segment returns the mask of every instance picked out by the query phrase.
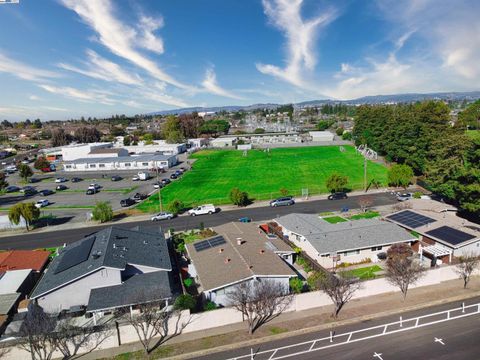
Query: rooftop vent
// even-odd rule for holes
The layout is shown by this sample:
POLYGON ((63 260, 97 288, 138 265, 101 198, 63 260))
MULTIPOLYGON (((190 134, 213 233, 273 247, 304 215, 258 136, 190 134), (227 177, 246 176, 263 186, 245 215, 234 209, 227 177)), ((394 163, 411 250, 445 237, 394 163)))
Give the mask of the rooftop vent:
POLYGON ((243 244, 245 242, 241 239, 243 238, 238 238, 236 239, 237 241, 237 245, 239 245, 239 246, 243 244))
POLYGON ((98 259, 102 254, 102 253, 101 251, 97 251, 93 253, 93 257, 94 259, 98 259))
POLYGON ((224 262, 225 262, 225 264, 229 263, 231 260, 230 258, 226 258, 224 262))
POLYGON ((260 249, 259 253, 262 254, 266 253, 265 252, 265 250, 264 249, 260 249))
POLYGON ((222 248, 221 248, 217 251, 220 253, 221 253, 225 250, 222 248))

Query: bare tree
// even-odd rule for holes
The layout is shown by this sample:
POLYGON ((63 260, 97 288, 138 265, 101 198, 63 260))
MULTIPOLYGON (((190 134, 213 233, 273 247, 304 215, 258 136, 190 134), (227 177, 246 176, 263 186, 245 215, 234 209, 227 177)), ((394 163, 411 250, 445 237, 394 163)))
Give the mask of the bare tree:
POLYGON ((367 196, 361 196, 358 201, 358 204, 363 212, 365 213, 373 204, 373 200, 371 196, 365 195, 367 196))
POLYGON ((480 258, 477 254, 472 252, 458 258, 458 262, 455 270, 460 277, 464 283, 464 290, 467 286, 473 272, 477 269, 480 264, 480 258))
POLYGON ((425 270, 414 258, 412 249, 408 243, 398 243, 392 245, 387 252, 386 271, 386 279, 392 284, 399 287, 403 295, 403 300, 405 300, 410 285, 415 284, 419 279, 425 275, 425 270))
POLYGON ((319 277, 317 286, 329 296, 334 305, 334 311, 331 315, 335 318, 337 318, 340 311, 351 299, 356 291, 362 286, 358 279, 341 272, 337 274, 329 274, 325 276, 319 277))
POLYGON ((104 341, 112 335, 112 331, 106 326, 90 326, 80 327, 67 320, 60 323, 56 328, 57 338, 57 346, 63 355, 65 359, 71 359, 76 357, 80 350, 87 353, 91 352, 98 348, 104 341))
POLYGON ((19 331, 20 335, 25 340, 18 345, 18 346, 31 354, 32 360, 50 360, 58 345, 55 330, 57 323, 57 318, 45 313, 42 308, 36 305, 30 306, 25 319, 19 331))
POLYGON ((12 349, 13 348, 8 346, 5 344, 1 344, 0 342, 0 359, 6 356, 12 349))
POLYGON ((181 322, 181 312, 170 307, 165 307, 164 301, 156 301, 142 304, 137 307, 140 312, 137 314, 133 314, 128 307, 121 310, 127 321, 135 330, 146 354, 150 353, 159 346, 171 338, 179 335, 188 324, 191 319, 187 319, 185 322, 181 322), (174 324, 174 329, 169 328, 172 321, 174 324))
POLYGON ((260 280, 262 281, 243 282, 233 288, 227 295, 231 306, 243 314, 241 315, 246 319, 248 324, 249 334, 253 334, 254 331, 267 322, 281 314, 291 303, 293 299, 292 295, 288 294, 288 290, 280 283, 269 280, 260 280))

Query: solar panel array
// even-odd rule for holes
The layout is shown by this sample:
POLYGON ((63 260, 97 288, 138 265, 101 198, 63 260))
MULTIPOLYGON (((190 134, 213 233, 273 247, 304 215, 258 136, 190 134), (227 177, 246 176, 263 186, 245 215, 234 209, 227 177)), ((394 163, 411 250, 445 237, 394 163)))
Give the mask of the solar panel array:
POLYGON ((54 273, 57 274, 73 267, 85 261, 89 258, 90 253, 96 238, 97 237, 93 236, 92 237, 85 239, 81 244, 70 249, 66 251, 64 251, 63 256, 55 270, 54 273))
POLYGON ((441 227, 437 228, 425 233, 439 239, 447 242, 453 245, 456 245, 468 240, 474 239, 475 236, 453 228, 446 226, 441 227))
POLYGON ((407 227, 412 228, 417 228, 436 221, 436 220, 409 210, 405 210, 400 212, 386 217, 386 218, 394 221, 407 227))
POLYGON ((209 239, 194 243, 194 247, 197 252, 221 245, 226 243, 225 239, 221 236, 216 236, 209 239))

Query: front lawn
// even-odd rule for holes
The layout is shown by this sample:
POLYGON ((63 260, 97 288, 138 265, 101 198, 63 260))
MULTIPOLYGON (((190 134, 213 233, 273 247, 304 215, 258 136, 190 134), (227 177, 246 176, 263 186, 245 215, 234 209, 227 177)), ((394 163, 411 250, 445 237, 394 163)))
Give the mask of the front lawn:
POLYGON ((373 279, 376 277, 375 273, 381 271, 382 269, 381 267, 377 265, 367 267, 359 268, 353 270, 349 270, 344 273, 346 274, 355 277, 356 277, 362 280, 366 280, 373 279))
MULTIPOLYGON (((302 189, 308 189, 309 195, 327 193, 325 182, 329 175, 335 172, 348 176, 349 181, 348 187, 352 189, 361 189, 363 185, 363 157, 356 153, 354 146, 344 146, 345 151, 341 152, 338 146, 321 147, 284 148, 272 149, 268 152, 261 150, 250 150, 245 157, 242 151, 232 150, 204 150, 190 156, 196 159, 192 169, 184 174, 181 178, 161 190, 163 201, 166 205, 176 199, 181 200, 187 207, 199 204, 211 203, 216 205, 230 203, 229 194, 232 188, 238 187, 242 191, 246 191, 252 200, 265 200, 280 197, 280 189, 286 189, 291 196, 302 197, 302 189)), ((375 180, 384 185, 387 179, 387 169, 382 165, 369 161, 368 168, 368 181, 375 180)), ((153 195, 137 207, 144 212, 151 212, 157 209, 158 195, 153 195)))
POLYGON ((372 211, 368 211, 368 212, 355 215, 349 217, 350 220, 369 219, 377 217, 381 216, 380 215, 378 212, 372 211))
POLYGON ((339 216, 332 216, 328 217, 325 217, 322 219, 332 224, 341 223, 339 222, 344 222, 348 221, 346 219, 339 216))

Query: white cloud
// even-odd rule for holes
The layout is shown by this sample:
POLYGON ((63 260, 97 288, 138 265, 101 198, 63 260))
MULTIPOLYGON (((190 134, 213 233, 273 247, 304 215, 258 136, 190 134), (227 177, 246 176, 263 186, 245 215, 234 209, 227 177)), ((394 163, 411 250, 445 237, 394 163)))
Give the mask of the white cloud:
POLYGON ((206 72, 205 77, 202 83, 203 87, 209 92, 217 95, 234 99, 241 100, 242 98, 227 90, 223 88, 217 83, 216 76, 215 72, 213 68, 209 68, 206 72))
POLYGON ((42 106, 43 109, 49 110, 57 112, 66 112, 69 110, 67 109, 58 107, 48 106, 42 106))
POLYGON ((38 86, 48 92, 81 101, 88 102, 100 103, 106 105, 114 105, 117 101, 112 99, 104 92, 96 90, 92 90, 84 91, 70 87, 60 87, 49 85, 42 84, 38 86))
POLYGON ((155 36, 154 32, 164 26, 164 22, 162 17, 154 18, 147 16, 141 16, 139 22, 139 30, 141 34, 139 41, 140 46, 146 49, 154 52, 160 54, 164 53, 164 45, 163 40, 159 37, 155 36))
POLYGON ((41 100, 40 97, 39 97, 35 95, 31 95, 27 98, 29 98, 29 100, 36 101, 41 100))
POLYGON ((71 65, 63 63, 59 63, 58 66, 66 70, 72 71, 90 77, 107 81, 117 82, 129 85, 135 85, 143 82, 139 75, 135 74, 131 74, 125 71, 117 64, 102 57, 94 51, 89 49, 86 53, 89 61, 85 63, 86 68, 84 69, 71 65))
POLYGON ((146 99, 159 103, 170 105, 181 108, 182 107, 190 107, 190 105, 186 102, 161 92, 149 90, 144 90, 137 92, 137 95, 142 98, 146 99))
POLYGON ((39 69, 8 57, 4 54, 0 53, 0 71, 25 80, 36 81, 49 79, 58 77, 58 74, 47 70, 39 69))
POLYGON ((262 73, 274 76, 299 87, 308 87, 304 78, 304 74, 305 70, 312 71, 316 64, 316 58, 314 44, 318 34, 318 30, 335 19, 337 15, 335 10, 329 10, 308 20, 302 18, 301 12, 303 0, 262 0, 264 11, 272 25, 284 33, 286 40, 286 47, 287 53, 285 69, 277 66, 269 64, 257 64, 256 67, 262 73))
POLYGON ((110 0, 100 1, 78 0, 61 0, 66 7, 76 12, 84 22, 92 28, 97 34, 98 38, 97 40, 114 54, 127 60, 146 71, 152 76, 158 80, 162 81, 179 88, 186 89, 191 87, 178 81, 166 73, 153 61, 136 49, 139 48, 147 48, 159 52, 161 46, 163 52, 163 43, 153 35, 153 30, 160 26, 159 21, 144 17, 144 21, 139 25, 143 29, 140 33, 130 26, 123 23, 115 16, 113 7, 110 0))

